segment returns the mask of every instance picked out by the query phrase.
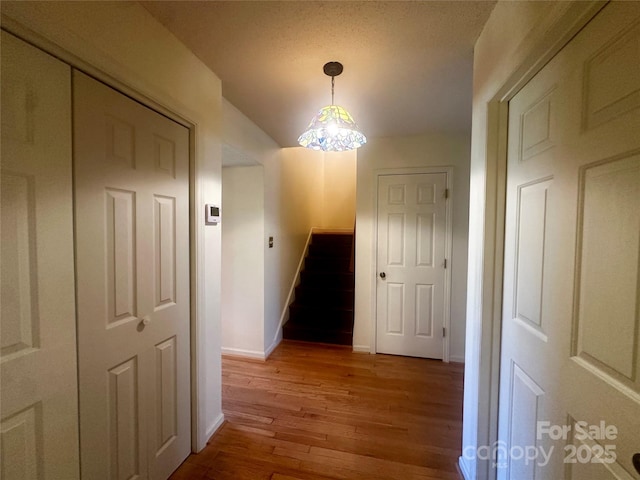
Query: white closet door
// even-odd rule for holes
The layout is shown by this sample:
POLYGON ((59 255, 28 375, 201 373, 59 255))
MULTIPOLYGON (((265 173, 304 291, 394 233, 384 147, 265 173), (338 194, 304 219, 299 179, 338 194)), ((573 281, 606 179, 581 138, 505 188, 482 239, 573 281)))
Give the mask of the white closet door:
POLYGON ((94 479, 167 478, 190 453, 190 365, 189 246, 189 133, 187 129, 84 74, 74 72, 74 127, 76 252, 77 256, 81 456, 83 477, 94 479))
POLYGON ((512 99, 509 105, 509 133, 507 193, 499 437, 506 447, 498 461, 499 479, 627 480, 640 478, 632 457, 640 451, 640 329, 638 313, 640 263, 640 2, 612 2, 512 99))
POLYGON ((0 316, 1 356, 1 457, 0 478, 4 480, 45 478, 58 479, 74 479, 79 477, 76 346, 73 245, 71 125, 71 68, 54 58, 2 31, 1 96, 2 121, 1 132, 1 311, 0 316))

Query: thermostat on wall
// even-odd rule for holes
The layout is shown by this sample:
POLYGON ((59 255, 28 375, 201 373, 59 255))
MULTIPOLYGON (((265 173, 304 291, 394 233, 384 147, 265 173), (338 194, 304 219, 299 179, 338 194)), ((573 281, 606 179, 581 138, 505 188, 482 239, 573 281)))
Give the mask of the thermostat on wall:
POLYGON ((206 204, 205 209, 206 213, 205 222, 208 225, 217 225, 220 221, 220 209, 218 206, 210 204, 206 204))

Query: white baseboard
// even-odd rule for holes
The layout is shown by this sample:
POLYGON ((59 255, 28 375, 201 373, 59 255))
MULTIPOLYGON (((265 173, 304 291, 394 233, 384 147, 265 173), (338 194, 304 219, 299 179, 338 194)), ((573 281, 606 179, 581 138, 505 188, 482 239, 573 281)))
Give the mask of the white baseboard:
POLYGON ((372 351, 371 350, 370 346, 366 345, 353 345, 353 352, 358 353, 369 353, 372 351))
POLYGON ((451 362, 460 363, 464 363, 465 361, 465 360, 464 356, 452 355, 450 355, 449 360, 451 362))
POLYGON ((241 349, 235 348, 225 347, 221 347, 221 355, 234 356, 244 358, 263 360, 266 360, 269 356, 275 349, 279 345, 282 340, 282 329, 280 328, 276 334, 275 338, 271 345, 265 351, 241 349))
POLYGON ((259 351, 242 349, 223 347, 221 347, 221 354, 224 355, 234 356, 254 359, 265 360, 267 356, 264 351, 259 351))
POLYGON ((223 424, 225 420, 224 414, 220 413, 212 425, 207 428, 205 436, 206 436, 207 442, 211 439, 211 438, 218 430, 223 424))
POLYGON ((267 359, 280 343, 281 342, 283 337, 283 333, 282 328, 279 328, 276 333, 276 336, 274 340, 270 346, 266 349, 265 354, 265 359, 267 359))
POLYGON ((472 480, 472 478, 467 466, 467 465, 462 456, 459 459, 458 464, 461 472, 465 480, 472 480))

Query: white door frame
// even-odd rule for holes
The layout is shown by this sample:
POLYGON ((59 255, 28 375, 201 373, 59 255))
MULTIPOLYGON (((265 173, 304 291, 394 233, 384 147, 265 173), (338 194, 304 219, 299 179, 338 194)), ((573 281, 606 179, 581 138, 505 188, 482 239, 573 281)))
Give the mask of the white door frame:
MULTIPOLYGON (((478 346, 478 359, 476 365, 465 364, 465 376, 471 375, 478 378, 477 415, 477 434, 475 448, 496 445, 498 438, 498 407, 501 352, 500 352, 502 324, 504 248, 508 125, 508 103, 524 85, 542 69, 606 4, 609 0, 590 0, 582 2, 558 2, 545 20, 532 31, 525 46, 526 50, 522 55, 523 60, 507 77, 488 104, 485 161, 485 208, 482 263, 482 285, 481 342, 478 346)), ((476 460, 476 479, 481 480, 492 480, 496 478, 496 469, 492 467, 490 460, 476 460)), ((461 456, 460 465, 464 474, 464 463, 461 456)), ((465 349, 476 347, 466 344, 465 349)))
POLYGON ((375 238, 373 239, 372 262, 374 269, 371 279, 372 302, 371 309, 372 313, 371 324, 371 354, 377 354, 377 273, 379 269, 377 264, 378 238, 378 181, 381 176, 394 175, 429 174, 445 173, 447 179, 446 184, 449 191, 449 197, 446 203, 445 250, 445 258, 449 260, 449 264, 445 270, 444 299, 444 321, 443 326, 447 333, 443 339, 443 354, 442 361, 449 363, 450 341, 451 281, 452 259, 452 232, 453 172, 454 168, 450 166, 435 167, 419 167, 384 169, 378 169, 374 171, 373 185, 375 189, 374 202, 373 234, 375 238))
MULTIPOLYGON (((198 182, 195 149, 196 124, 193 123, 121 81, 106 73, 61 47, 49 41, 7 17, 2 16, 2 29, 10 33, 31 45, 57 58, 71 67, 88 75, 143 105, 183 126, 189 130, 189 196, 190 302, 190 381, 191 451, 196 452, 203 448, 203 437, 205 442, 211 432, 201 432, 199 423, 198 390, 199 367, 202 355, 198 346, 198 325, 203 323, 202 306, 206 299, 201 287, 204 283, 204 273, 198 266, 204 264, 204 250, 201 246, 204 242, 202 231, 197 227, 202 216, 200 211, 196 211, 195 206, 202 203, 198 199, 202 198, 202 188, 198 182)), ((224 419, 221 417, 214 428, 214 432, 224 419)))

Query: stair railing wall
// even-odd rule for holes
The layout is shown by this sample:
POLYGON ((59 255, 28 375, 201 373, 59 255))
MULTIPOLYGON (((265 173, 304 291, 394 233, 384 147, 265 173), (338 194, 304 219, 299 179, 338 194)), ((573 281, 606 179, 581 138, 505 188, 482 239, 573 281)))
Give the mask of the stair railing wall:
POLYGON ((278 338, 281 334, 283 326, 289 320, 289 305, 293 302, 295 293, 296 286, 300 283, 301 272, 303 268, 305 259, 308 253, 309 247, 315 229, 313 226, 309 232, 308 237, 300 258, 296 273, 293 278, 287 299, 284 304, 278 328, 276 330, 276 334, 274 338, 273 343, 277 342, 278 338))

